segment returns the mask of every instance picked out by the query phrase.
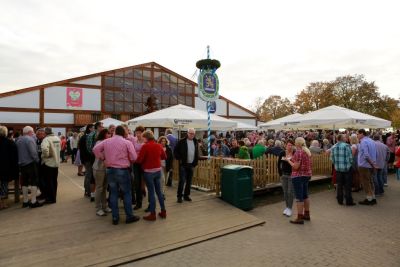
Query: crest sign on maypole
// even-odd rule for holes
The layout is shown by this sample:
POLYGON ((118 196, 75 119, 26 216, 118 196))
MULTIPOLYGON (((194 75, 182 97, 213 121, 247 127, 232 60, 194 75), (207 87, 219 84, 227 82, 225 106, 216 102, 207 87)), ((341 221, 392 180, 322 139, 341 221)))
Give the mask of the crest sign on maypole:
POLYGON ((211 115, 210 117, 211 109, 211 102, 217 100, 219 96, 219 81, 217 76, 216 71, 221 65, 219 61, 214 59, 210 59, 210 53, 209 46, 207 46, 207 59, 200 60, 196 63, 196 67, 200 69, 200 73, 198 79, 198 88, 199 96, 202 100, 206 102, 207 107, 208 119, 208 159, 210 159, 211 145, 210 141, 211 133, 211 115))

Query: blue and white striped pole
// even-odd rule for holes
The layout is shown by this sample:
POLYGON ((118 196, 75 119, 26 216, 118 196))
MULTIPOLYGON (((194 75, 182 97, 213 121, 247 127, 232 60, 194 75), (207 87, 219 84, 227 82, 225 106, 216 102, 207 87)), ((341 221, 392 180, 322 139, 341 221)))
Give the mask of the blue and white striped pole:
MULTIPOLYGON (((208 160, 210 160, 211 154, 211 116, 210 118, 211 102, 209 101, 206 102, 207 106, 208 124, 208 160)), ((210 59, 210 47, 208 44, 207 49, 207 59, 210 59)), ((215 72, 214 70, 213 72, 215 72)))
POLYGON ((207 136, 208 140, 208 159, 212 158, 211 157, 211 115, 210 117, 211 102, 209 101, 207 101, 207 113, 208 119, 207 123, 208 127, 208 132, 207 136))
POLYGON ((209 101, 207 101, 207 105, 208 121, 208 160, 210 160, 211 152, 211 120, 210 116, 211 102, 209 101))

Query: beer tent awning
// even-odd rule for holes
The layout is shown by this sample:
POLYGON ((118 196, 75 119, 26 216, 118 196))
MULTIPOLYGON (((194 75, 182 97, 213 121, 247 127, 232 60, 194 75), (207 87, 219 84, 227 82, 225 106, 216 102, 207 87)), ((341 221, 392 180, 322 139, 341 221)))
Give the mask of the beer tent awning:
POLYGON ((281 123, 281 122, 288 121, 299 118, 304 115, 297 113, 295 113, 284 117, 269 121, 265 123, 259 124, 259 126, 258 127, 263 130, 273 129, 276 130, 280 130, 284 128, 284 127, 281 123))
POLYGON ((327 107, 305 114, 301 117, 288 120, 280 121, 282 127, 298 128, 321 129, 328 129, 351 128, 387 128, 391 126, 391 121, 386 120, 370 115, 334 105, 327 107))
MULTIPOLYGON (((139 125, 146 127, 152 127, 173 128, 186 129, 190 128, 201 129, 207 129, 208 125, 207 112, 203 111, 187 106, 179 104, 174 106, 157 111, 132 119, 126 122, 131 127, 135 127, 139 125)), ((211 129, 231 129, 237 127, 237 122, 218 116, 214 114, 211 114, 211 129)))
POLYGON ((107 118, 102 120, 101 121, 99 121, 103 123, 103 127, 107 127, 106 128, 110 126, 111 125, 118 126, 122 124, 123 124, 123 122, 116 119, 111 118, 107 118))
POLYGON ((233 130, 238 131, 250 131, 257 130, 258 128, 257 126, 251 125, 246 123, 240 122, 237 121, 237 126, 233 128, 233 130))

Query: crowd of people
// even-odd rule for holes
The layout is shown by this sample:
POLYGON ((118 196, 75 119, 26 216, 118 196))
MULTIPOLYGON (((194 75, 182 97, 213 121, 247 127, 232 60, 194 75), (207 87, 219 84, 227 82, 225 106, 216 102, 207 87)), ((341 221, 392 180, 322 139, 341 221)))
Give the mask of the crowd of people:
MULTIPOLYGON (((347 130, 343 132, 335 131, 280 131, 263 133, 252 132, 242 135, 235 136, 228 132, 225 137, 220 134, 219 138, 211 137, 211 151, 214 156, 239 158, 244 159, 255 159, 266 154, 271 154, 278 157, 278 168, 284 195, 285 207, 283 214, 289 217, 292 216, 292 210, 294 199, 296 200, 297 212, 297 217, 289 222, 296 224, 304 224, 304 220, 310 220, 310 206, 308 194, 308 184, 312 175, 312 164, 311 155, 316 154, 329 154, 333 167, 333 180, 336 190, 336 198, 339 205, 356 206, 351 193, 363 189, 366 196, 364 200, 357 202, 361 205, 377 205, 376 197, 384 195, 384 187, 388 185, 387 180, 388 173, 396 172, 397 180, 400 180, 400 144, 399 140, 400 134, 399 130, 393 133, 384 133, 379 131, 368 133, 364 128, 357 131, 347 130)), ((202 145, 202 155, 206 154, 206 145, 202 145)), ((203 144, 208 141, 204 137, 203 144)))
POLYGON ((140 218, 134 215, 134 211, 144 208, 143 199, 147 195, 147 204, 145 220, 154 221, 159 217, 165 219, 167 215, 165 204, 165 186, 172 186, 172 163, 175 158, 179 163, 179 181, 177 187, 177 202, 192 201, 190 194, 194 169, 200 158, 208 156, 208 142, 210 142, 211 156, 245 159, 255 159, 270 154, 277 156, 279 173, 283 190, 285 203, 284 215, 291 217, 293 213, 293 203, 296 199, 297 217, 289 221, 295 224, 304 224, 304 220, 310 220, 310 202, 308 194, 308 184, 312 175, 312 154, 329 153, 333 166, 333 179, 336 186, 338 204, 352 206, 356 204, 352 197, 352 192, 363 189, 367 197, 358 204, 365 205, 377 205, 376 197, 384 194, 388 172, 397 172, 397 179, 400 179, 400 164, 399 131, 385 134, 381 132, 368 133, 364 130, 339 132, 325 131, 229 132, 222 134, 213 133, 209 138, 206 134, 197 139, 195 129, 189 129, 184 137, 178 140, 170 128, 156 140, 153 132, 139 126, 132 131, 125 125, 104 127, 100 121, 86 126, 84 131, 69 133, 67 137, 54 135, 51 128, 42 128, 35 130, 29 126, 24 127, 21 135, 10 135, 5 126, 0 126, 1 202, 0 208, 7 208, 6 204, 3 200, 7 195, 8 181, 21 178, 23 201, 22 207, 38 208, 45 204, 56 203, 58 169, 61 163, 71 161, 78 169, 77 176, 84 176, 84 196, 94 202, 96 215, 105 216, 111 212, 113 224, 119 224, 118 199, 123 200, 127 223, 137 222, 140 218), (156 214, 157 198, 160 211, 156 214))
POLYGON ((23 198, 22 208, 35 208, 43 206, 43 204, 54 204, 57 200, 57 185, 58 170, 61 160, 61 139, 53 133, 51 127, 37 129, 35 133, 33 128, 29 126, 24 127, 22 131, 22 135, 8 135, 8 129, 4 126, 0 126, 0 139, 1 169, 1 188, 0 192, 1 200, 0 208, 3 209, 8 207, 4 200, 8 194, 8 185, 10 181, 20 179, 23 198), (30 200, 29 197, 29 190, 30 192, 30 200))

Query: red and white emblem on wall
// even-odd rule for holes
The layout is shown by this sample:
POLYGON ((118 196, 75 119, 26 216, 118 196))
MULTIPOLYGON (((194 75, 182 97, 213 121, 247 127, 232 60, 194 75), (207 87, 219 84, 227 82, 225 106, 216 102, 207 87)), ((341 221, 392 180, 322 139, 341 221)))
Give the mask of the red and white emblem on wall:
POLYGON ((66 88, 66 103, 68 108, 74 107, 81 108, 82 106, 83 96, 83 92, 82 88, 66 88))

